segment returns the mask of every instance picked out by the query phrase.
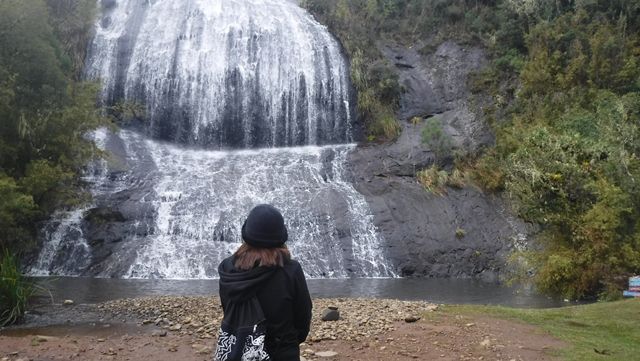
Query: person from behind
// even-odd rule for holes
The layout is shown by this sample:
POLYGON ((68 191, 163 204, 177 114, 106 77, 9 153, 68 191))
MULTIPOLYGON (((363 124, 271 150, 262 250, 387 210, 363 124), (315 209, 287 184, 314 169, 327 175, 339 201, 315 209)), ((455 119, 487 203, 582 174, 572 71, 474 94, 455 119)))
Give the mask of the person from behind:
POLYGON ((224 316, 221 332, 216 353, 216 360, 247 360, 300 361, 299 344, 305 341, 310 328, 312 305, 304 274, 300 264, 292 258, 285 244, 288 238, 288 234, 282 214, 272 205, 261 204, 251 210, 242 228, 243 243, 233 255, 223 260, 219 266, 219 290, 224 316), (234 344, 242 344, 234 351, 230 351, 234 344), (245 330, 238 331, 244 324, 245 330))

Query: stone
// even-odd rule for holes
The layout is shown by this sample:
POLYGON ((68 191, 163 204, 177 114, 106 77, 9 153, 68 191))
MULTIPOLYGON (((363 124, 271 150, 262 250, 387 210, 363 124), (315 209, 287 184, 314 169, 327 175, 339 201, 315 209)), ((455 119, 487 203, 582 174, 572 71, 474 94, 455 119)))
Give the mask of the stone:
POLYGON ((315 356, 326 358, 330 357, 334 357, 338 355, 338 353, 334 351, 320 351, 315 353, 315 356))
POLYGON ((196 351, 196 353, 200 354, 205 355, 211 354, 213 352, 213 348, 208 346, 204 346, 196 351))
POLYGON ((321 319, 323 320, 321 321, 336 321, 340 319, 340 315, 339 311, 327 308, 328 309, 323 310, 321 319))
POLYGON ((407 323, 412 323, 417 321, 420 320, 420 317, 414 316, 408 316, 404 318, 404 321, 407 323))
POLYGON ((74 305, 74 301, 70 299, 67 299, 63 301, 63 305, 66 306, 74 305))
MULTIPOLYGON (((314 299, 314 307, 318 310, 329 310, 329 306, 338 308, 345 317, 335 322, 322 322, 322 312, 313 312, 311 331, 305 344, 300 347, 301 353, 309 359, 315 359, 313 350, 319 351, 315 343, 326 340, 336 340, 360 343, 367 347, 376 348, 383 346, 377 342, 384 342, 390 345, 397 340, 387 336, 394 331, 395 322, 403 322, 406 315, 421 315, 437 306, 423 301, 407 301, 380 299, 314 299)), ((194 339, 191 344, 207 344, 207 340, 216 338, 223 315, 218 297, 201 297, 162 296, 140 299, 126 299, 107 302, 98 307, 104 312, 144 320, 161 319, 161 328, 150 328, 148 332, 157 337, 168 336, 170 324, 182 326, 179 332, 192 335, 194 339), (186 326, 183 322, 188 317, 192 317, 192 322, 186 326), (181 304, 180 308, 175 308, 173 304, 181 304), (195 328, 194 323, 200 326, 195 328)))
POLYGON ((480 342, 480 346, 481 346, 485 348, 489 348, 491 344, 491 341, 487 338, 484 339, 484 340, 480 342))
POLYGON ((39 335, 35 335, 32 339, 32 342, 36 342, 38 343, 51 341, 51 340, 55 339, 55 337, 39 335))
POLYGON ((167 331, 165 330, 155 330, 152 332, 152 336, 155 337, 165 337, 167 335, 167 331))

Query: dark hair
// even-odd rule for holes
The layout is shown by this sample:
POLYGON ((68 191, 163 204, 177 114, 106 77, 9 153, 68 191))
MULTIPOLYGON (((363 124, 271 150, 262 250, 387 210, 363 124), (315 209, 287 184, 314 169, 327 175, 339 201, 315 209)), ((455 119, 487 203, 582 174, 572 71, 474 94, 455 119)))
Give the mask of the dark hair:
POLYGON ((243 242, 243 243, 234 254, 235 259, 234 264, 235 268, 241 270, 248 270, 257 266, 274 267, 283 267, 291 258, 290 252, 285 245, 273 248, 263 248, 255 247, 243 242))

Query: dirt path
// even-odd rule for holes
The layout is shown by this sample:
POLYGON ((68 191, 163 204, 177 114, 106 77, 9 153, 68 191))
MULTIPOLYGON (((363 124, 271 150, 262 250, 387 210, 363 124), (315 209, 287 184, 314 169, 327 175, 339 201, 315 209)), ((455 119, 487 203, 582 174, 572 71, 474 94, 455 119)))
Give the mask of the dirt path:
MULTIPOLYGON (((413 323, 395 322, 394 330, 360 342, 340 340, 326 340, 302 345, 303 355, 308 360, 391 360, 395 361, 410 360, 555 360, 550 354, 551 350, 564 347, 562 343, 531 326, 484 316, 456 316, 437 312, 433 317, 413 323), (329 357, 321 357, 315 354, 323 351, 335 351, 337 355, 329 357)), ((155 360, 159 361, 194 360, 210 360, 214 340, 188 335, 179 335, 169 332, 162 336, 166 332, 154 325, 124 324, 92 324, 69 326, 59 326, 36 329, 7 330, 0 332, 0 361, 88 360, 155 360)))

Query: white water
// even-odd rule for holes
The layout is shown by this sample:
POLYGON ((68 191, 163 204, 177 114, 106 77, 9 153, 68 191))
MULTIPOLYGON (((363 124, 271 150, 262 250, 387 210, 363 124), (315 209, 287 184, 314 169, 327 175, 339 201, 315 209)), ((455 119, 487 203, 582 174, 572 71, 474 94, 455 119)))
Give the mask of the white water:
MULTIPOLYGON (((302 264, 308 276, 317 278, 374 277, 389 277, 395 274, 385 259, 381 240, 372 222, 373 217, 365 200, 347 180, 345 167, 348 154, 354 145, 318 146, 232 151, 214 151, 187 149, 149 139, 135 132, 123 130, 116 134, 108 133, 108 144, 123 143, 124 153, 101 164, 105 173, 111 164, 118 164, 118 169, 128 169, 114 180, 106 176, 88 177, 96 203, 116 208, 124 206, 116 201, 119 193, 138 188, 138 203, 146 203, 147 214, 137 213, 127 223, 129 228, 140 228, 140 222, 147 222, 150 213, 152 221, 143 227, 150 231, 138 236, 131 236, 114 248, 103 264, 94 265, 89 274, 104 277, 193 279, 216 278, 218 263, 239 247, 241 226, 250 209, 258 203, 270 203, 282 210, 291 237, 287 243, 292 253, 302 264)), ((87 275, 90 258, 82 251, 88 249, 82 218, 88 207, 61 216, 61 220, 51 222, 46 231, 46 242, 38 260, 30 272, 35 275, 87 275)))
POLYGON ((394 276, 365 198, 352 187, 345 168, 352 144, 322 145, 351 142, 352 133, 348 66, 331 34, 303 10, 287 0, 117 0, 114 7, 102 11, 87 64, 87 76, 103 80, 103 103, 110 104, 125 100, 145 103, 147 120, 134 130, 122 130, 116 135, 101 129, 95 134, 96 144, 111 155, 88 168, 87 177, 94 202, 83 209, 61 214, 44 228, 44 246, 30 273, 40 275, 82 275, 129 278, 216 278, 218 263, 240 246, 240 228, 250 209, 260 203, 271 203, 282 211, 289 229, 289 246, 295 258, 300 260, 308 276, 329 278, 394 276), (114 221, 86 220, 95 209, 123 219, 114 221), (219 148, 242 148, 246 150, 223 151, 219 148))
POLYGON ((97 26, 87 66, 87 76, 104 81, 104 97, 106 101, 131 100, 146 104, 148 120, 146 126, 149 133, 157 138, 213 148, 226 147, 241 148, 314 144, 343 143, 351 140, 349 96, 349 69, 338 44, 325 29, 301 8, 288 0, 118 0, 114 8, 105 10, 102 21, 97 26))

